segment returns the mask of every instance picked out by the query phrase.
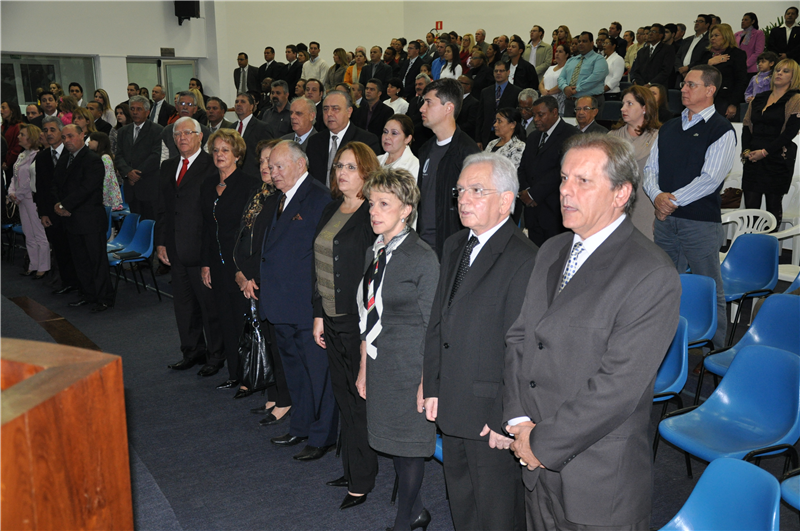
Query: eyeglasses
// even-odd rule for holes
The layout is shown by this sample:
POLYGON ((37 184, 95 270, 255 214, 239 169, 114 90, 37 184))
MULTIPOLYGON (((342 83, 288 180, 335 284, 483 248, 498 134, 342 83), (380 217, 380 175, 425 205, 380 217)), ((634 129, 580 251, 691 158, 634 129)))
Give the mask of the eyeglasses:
POLYGON ((452 194, 454 198, 461 198, 466 192, 472 199, 484 197, 491 194, 496 192, 496 189, 486 189, 479 186, 475 186, 467 188, 460 187, 456 187, 452 189, 452 194))
POLYGON ((685 86, 687 86, 692 90, 696 89, 699 86, 707 86, 707 85, 703 83, 685 82, 681 82, 680 84, 680 88, 682 88, 685 86))
POLYGON ((174 131, 173 133, 173 137, 176 138, 185 137, 189 137, 192 135, 196 135, 200 134, 196 131, 187 130, 184 130, 180 131, 174 131))
POLYGON ((351 164, 334 163, 333 167, 338 170, 346 169, 350 172, 353 172, 357 170, 357 165, 351 164))
POLYGON ((590 112, 592 110, 596 109, 595 107, 587 106, 583 107, 576 107, 574 108, 575 112, 582 111, 586 112, 590 112))
POLYGON ((182 107, 195 107, 196 105, 195 103, 181 102, 178 105, 182 107))

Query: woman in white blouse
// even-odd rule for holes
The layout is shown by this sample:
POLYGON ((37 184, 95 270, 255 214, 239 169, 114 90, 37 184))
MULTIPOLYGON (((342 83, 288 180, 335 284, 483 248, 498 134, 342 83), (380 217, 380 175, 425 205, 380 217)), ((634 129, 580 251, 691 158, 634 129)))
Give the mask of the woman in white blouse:
POLYGON ((616 45, 610 39, 606 38, 603 43, 605 57, 608 67, 608 74, 605 79, 604 85, 605 100, 619 101, 620 97, 620 82, 625 69, 624 59, 620 55, 616 53, 616 45))
POLYGON ((494 128, 495 134, 499 137, 489 142, 484 152, 491 153, 496 153, 503 156, 508 159, 518 168, 524 151, 526 146, 525 139, 525 131, 522 125, 522 117, 518 109, 513 108, 508 107, 497 110, 494 128))
POLYGON ((460 64, 460 54, 458 46, 455 44, 449 44, 446 48, 444 54, 445 63, 440 74, 439 79, 451 78, 457 80, 462 73, 462 68, 460 64))
POLYGON ((409 106, 408 102, 400 96, 403 90, 402 81, 400 78, 391 78, 387 83, 386 92, 389 98, 383 102, 393 109, 396 114, 405 114, 409 106))
POLYGON ((542 77, 539 87, 540 96, 545 96, 550 95, 557 99, 559 106, 559 114, 563 116, 564 110, 564 96, 558 85, 558 80, 560 73, 570 55, 569 48, 565 45, 559 44, 556 48, 553 55, 555 64, 548 68, 542 77))
POLYGON ((406 114, 396 114, 389 118, 384 126, 381 142, 385 153, 377 157, 381 167, 385 167, 397 169, 404 169, 410 172, 416 180, 419 172, 419 161, 410 148, 410 144, 413 140, 413 134, 414 128, 412 120, 406 114))

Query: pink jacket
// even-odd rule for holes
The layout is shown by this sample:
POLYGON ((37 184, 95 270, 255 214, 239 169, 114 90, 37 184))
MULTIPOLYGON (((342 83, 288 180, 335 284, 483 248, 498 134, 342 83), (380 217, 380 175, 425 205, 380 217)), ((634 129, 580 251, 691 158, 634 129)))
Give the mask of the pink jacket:
POLYGON ((755 28, 751 30, 751 35, 748 44, 744 45, 740 43, 744 37, 745 31, 743 30, 735 33, 735 39, 737 46, 745 52, 747 56, 747 73, 753 73, 757 72, 757 58, 765 50, 765 38, 762 31, 755 28))

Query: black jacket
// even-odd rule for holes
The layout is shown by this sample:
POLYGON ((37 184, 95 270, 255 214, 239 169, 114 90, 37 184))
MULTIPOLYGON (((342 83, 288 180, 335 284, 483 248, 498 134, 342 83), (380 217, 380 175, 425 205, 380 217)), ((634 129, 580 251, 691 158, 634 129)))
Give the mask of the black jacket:
MULTIPOLYGON (((329 130, 312 135, 308 140, 306 151, 309 161, 308 172, 325 186, 329 169, 327 165, 331 135, 329 130)), ((345 136, 339 139, 338 146, 341 147, 352 141, 358 141, 367 144, 376 154, 380 154, 380 142, 376 136, 358 127, 351 121, 345 136)))
MULTIPOLYGON (((384 126, 389 118, 394 115, 394 109, 378 100, 372 113, 371 120, 367 122, 369 114, 369 102, 353 111, 351 120, 356 126, 369 132, 380 138, 382 134, 384 126)), ((384 151, 380 148, 379 154, 384 151)))
POLYGON ((649 49, 649 45, 642 47, 638 52, 635 60, 631 68, 630 75, 631 81, 638 85, 655 84, 661 84, 669 87, 669 81, 673 73, 675 62, 675 50, 673 46, 667 45, 662 42, 658 44, 654 52, 651 57, 649 49))
POLYGON ((465 97, 462 102, 462 107, 456 121, 457 125, 474 140, 476 139, 476 129, 477 117, 479 109, 479 101, 470 94, 465 97))
MULTIPOLYGON (((723 51, 721 55, 730 55, 730 60, 714 65, 720 72, 722 76, 722 85, 716 94, 714 100, 717 111, 724 116, 729 105, 734 105, 737 109, 737 116, 739 111, 739 104, 744 102, 744 93, 747 88, 750 78, 747 72, 746 54, 742 49, 730 47, 723 51)), ((701 56, 700 64, 705 64, 714 56, 710 50, 706 50, 701 56)))
POLYGON ((398 74, 404 81, 403 97, 407 100, 415 96, 415 83, 416 77, 420 72, 421 66, 424 62, 421 57, 417 57, 413 65, 409 68, 410 59, 403 60, 400 65, 398 74))
POLYGON ((767 50, 771 51, 777 54, 785 53, 787 57, 797 61, 800 60, 800 25, 795 24, 792 28, 787 40, 786 28, 782 26, 772 29, 766 46, 767 50))
POLYGON ((87 147, 83 147, 76 155, 72 163, 67 167, 70 154, 65 148, 54 172, 54 188, 53 193, 64 208, 72 215, 65 218, 65 225, 68 232, 72 234, 88 234, 107 231, 108 220, 103 203, 103 184, 105 173, 104 165, 100 157, 87 147))
MULTIPOLYGON (((530 88, 538 91, 539 83, 539 78, 535 68, 532 64, 524 59, 520 58, 515 71, 513 84, 521 89, 530 88)), ((507 67, 511 68, 511 62, 509 62, 507 67)))
POLYGON ((499 102, 496 106, 495 97, 496 85, 493 84, 483 90, 480 94, 480 108, 478 112, 475 137, 477 142, 481 143, 485 149, 488 143, 496 137, 492 129, 494 123, 497 110, 506 107, 516 108, 518 105, 518 98, 521 88, 509 82, 502 94, 499 102))

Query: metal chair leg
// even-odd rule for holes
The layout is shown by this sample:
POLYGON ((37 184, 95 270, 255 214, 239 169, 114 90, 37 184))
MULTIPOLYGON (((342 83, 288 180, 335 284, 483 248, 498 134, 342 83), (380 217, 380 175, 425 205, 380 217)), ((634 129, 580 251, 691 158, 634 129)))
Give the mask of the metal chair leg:
POLYGON ((691 480, 693 477, 691 463, 690 456, 688 452, 684 452, 686 465, 688 476, 691 480))

